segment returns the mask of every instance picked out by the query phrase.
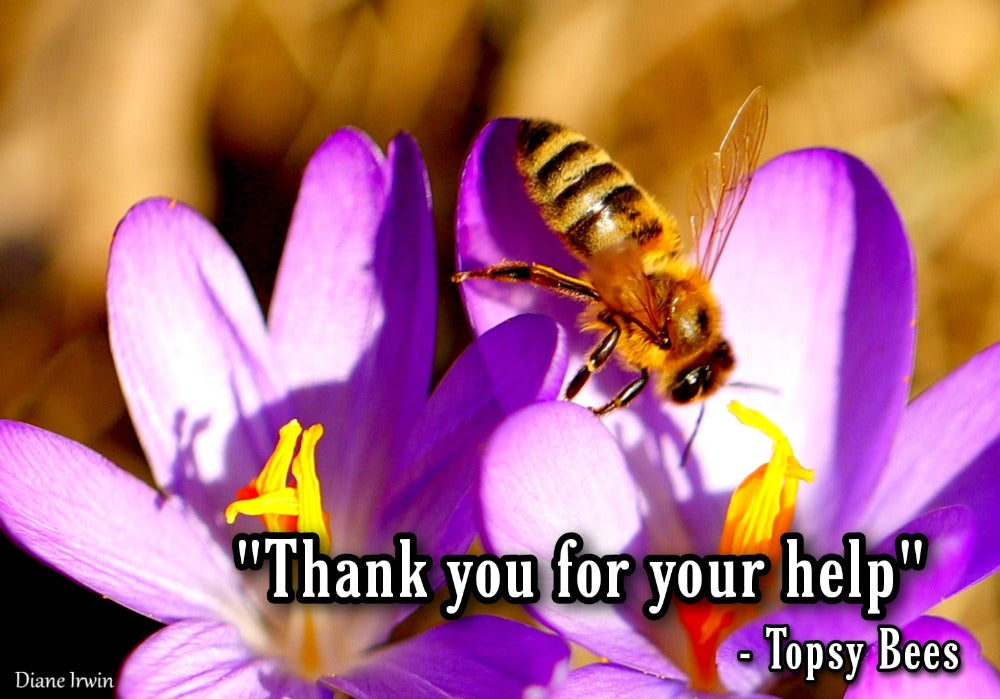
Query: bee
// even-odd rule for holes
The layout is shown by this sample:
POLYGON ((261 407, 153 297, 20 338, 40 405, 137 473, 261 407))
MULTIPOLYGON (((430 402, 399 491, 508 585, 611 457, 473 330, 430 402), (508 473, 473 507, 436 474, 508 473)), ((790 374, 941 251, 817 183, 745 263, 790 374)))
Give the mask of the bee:
POLYGON ((628 404, 646 387, 652 373, 659 396, 680 405, 703 399, 721 387, 732 371, 736 360, 729 342, 722 335, 720 307, 710 283, 747 192, 760 155, 767 119, 767 99, 762 87, 754 88, 735 116, 718 149, 695 166, 689 185, 689 208, 693 237, 692 255, 685 254, 676 221, 607 152, 570 129, 548 121, 522 120, 518 125, 516 164, 527 192, 546 224, 587 268, 578 278, 534 262, 505 262, 482 269, 458 272, 452 277, 456 283, 475 278, 534 284, 585 303, 580 319, 583 329, 604 334, 567 387, 566 398, 572 400, 612 355, 641 374, 603 405, 591 409, 600 416, 628 404))

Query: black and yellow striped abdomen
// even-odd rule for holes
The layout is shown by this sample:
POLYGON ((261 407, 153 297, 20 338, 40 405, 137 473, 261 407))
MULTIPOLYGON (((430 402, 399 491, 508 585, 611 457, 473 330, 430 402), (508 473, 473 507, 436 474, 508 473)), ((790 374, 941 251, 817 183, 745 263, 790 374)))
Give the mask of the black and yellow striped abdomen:
POLYGON ((560 235, 573 253, 584 259, 591 257, 595 251, 630 238, 642 245, 659 238, 658 246, 671 254, 679 250, 679 239, 675 220, 644 190, 636 184, 631 174, 611 159, 607 152, 587 140, 581 135, 555 123, 536 120, 522 120, 519 126, 517 145, 517 167, 524 178, 529 196, 538 205, 547 224, 560 235))

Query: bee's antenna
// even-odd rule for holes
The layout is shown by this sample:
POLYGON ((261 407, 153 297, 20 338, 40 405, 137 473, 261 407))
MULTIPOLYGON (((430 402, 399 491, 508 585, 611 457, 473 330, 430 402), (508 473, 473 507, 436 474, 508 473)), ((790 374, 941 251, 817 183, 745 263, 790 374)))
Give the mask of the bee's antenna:
POLYGON ((780 394, 780 390, 776 387, 740 381, 730 381, 725 384, 728 387, 743 388, 764 391, 776 395, 780 394))
POLYGON ((700 405, 699 413, 690 437, 689 438, 686 443, 680 458, 679 467, 683 468, 685 464, 705 413, 705 403, 703 400, 700 405))

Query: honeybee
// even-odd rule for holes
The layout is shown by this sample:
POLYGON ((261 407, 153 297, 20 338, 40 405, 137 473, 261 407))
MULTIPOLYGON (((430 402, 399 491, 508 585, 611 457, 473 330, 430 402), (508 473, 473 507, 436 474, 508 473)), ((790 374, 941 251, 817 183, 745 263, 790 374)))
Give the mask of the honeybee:
POLYGON ((536 262, 505 262, 482 269, 458 272, 452 277, 456 283, 475 278, 531 283, 586 303, 580 322, 583 328, 604 333, 568 386, 565 398, 574 399, 590 377, 616 352, 623 363, 641 373, 605 404, 591 409, 600 416, 629 403, 645 388, 652 373, 659 395, 680 405, 708 397, 724 383, 735 365, 733 350, 721 332, 721 311, 709 285, 747 192, 760 155, 767 119, 767 100, 762 87, 753 90, 735 116, 717 152, 710 154, 694 168, 689 187, 689 210, 694 242, 691 256, 685 254, 676 221, 607 152, 564 126, 542 120, 522 120, 518 125, 516 164, 529 197, 537 206, 545 223, 586 267, 579 279, 536 262))

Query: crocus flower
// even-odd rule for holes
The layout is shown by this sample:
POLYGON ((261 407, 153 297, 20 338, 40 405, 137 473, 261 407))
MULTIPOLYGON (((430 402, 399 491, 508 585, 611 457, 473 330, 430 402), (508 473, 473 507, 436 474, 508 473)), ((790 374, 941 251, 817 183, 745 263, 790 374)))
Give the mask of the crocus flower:
POLYGON ((391 634, 413 605, 271 605, 265 600, 266 571, 238 573, 232 557, 234 533, 265 529, 257 517, 237 516, 257 508, 270 529, 314 531, 323 525, 329 552, 360 555, 391 552, 395 532, 413 532, 420 554, 464 553, 473 539, 472 486, 480 443, 504 414, 559 389, 559 331, 547 318, 519 319, 481 338, 459 359, 428 398, 435 322, 435 283, 428 185, 418 148, 407 135, 394 139, 386 157, 362 134, 345 129, 326 140, 306 168, 266 323, 235 254, 206 220, 180 203, 159 198, 142 202, 129 211, 114 234, 108 278, 109 321, 113 352, 125 396, 159 491, 141 482, 79 444, 25 424, 0 422, 0 519, 12 538, 48 564, 103 595, 168 624, 131 653, 116 687, 123 695, 315 696, 340 690, 356 696, 512 696, 559 680, 569 654, 555 636, 505 619, 473 615, 397 642, 391 634), (296 501, 292 506, 263 505, 253 496, 281 491, 296 501), (292 469, 294 480, 264 469, 264 464, 292 469), (295 459, 296 425, 308 426, 295 459), (235 511, 235 526, 223 517, 228 505, 235 511))
MULTIPOLYGON (((581 534, 586 551, 601 554, 630 553, 638 563, 647 554, 775 553, 782 531, 801 531, 809 554, 844 553, 843 533, 864 532, 870 553, 892 553, 896 531, 926 533, 930 557, 923 571, 903 571, 899 596, 889 604, 886 621, 926 639, 949 631, 919 616, 939 600, 989 575, 1000 564, 994 503, 1000 495, 1000 345, 983 352, 912 403, 907 404, 914 341, 915 299, 911 253, 899 217, 880 183, 860 161, 838 151, 815 149, 783 155, 759 169, 711 284, 723 306, 725 334, 737 355, 733 383, 708 399, 703 420, 684 467, 679 456, 691 437, 699 406, 667 406, 648 388, 635 402, 599 421, 580 405, 559 402, 529 407, 502 423, 484 454, 481 494, 483 538, 490 551, 552 557, 555 542, 565 531, 581 534), (761 464, 776 464, 779 438, 803 469, 783 469, 770 491, 772 518, 754 521, 745 478, 761 464), (771 440, 740 424, 726 409, 734 399, 758 409, 776 428, 771 440), (732 525, 765 525, 749 540, 757 550, 734 549, 732 525)), ((794 640, 875 640, 876 623, 862 619, 858 604, 779 605, 775 573, 765 580, 764 600, 725 617, 694 605, 653 622, 642 616, 641 605, 651 594, 640 568, 625 603, 591 606, 546 604, 547 590, 533 612, 547 625, 608 661, 570 673, 568 695, 603 696, 611 686, 619 696, 673 696, 692 691, 752 693, 788 679, 768 672, 769 652, 761 625, 788 623, 794 640), (736 652, 752 650, 753 662, 737 663, 736 652)), ((501 119, 488 125, 474 145, 463 176, 458 215, 458 269, 474 269, 503 260, 534 261, 575 276, 584 268, 546 227, 526 194, 514 162, 516 122, 501 119)), ((461 286, 472 327, 479 333, 520 312, 554 316, 569 332, 571 369, 577 367, 598 338, 575 331, 580 305, 530 286, 472 279, 461 286)), ((958 692, 996 687, 996 673, 968 646, 962 671, 946 678, 958 692)), ((606 366, 576 402, 597 407, 638 373, 619 366, 606 366)), ((880 682, 867 671, 854 696, 876 695, 880 682)), ((917 685, 932 676, 924 672, 909 679, 917 685)))

